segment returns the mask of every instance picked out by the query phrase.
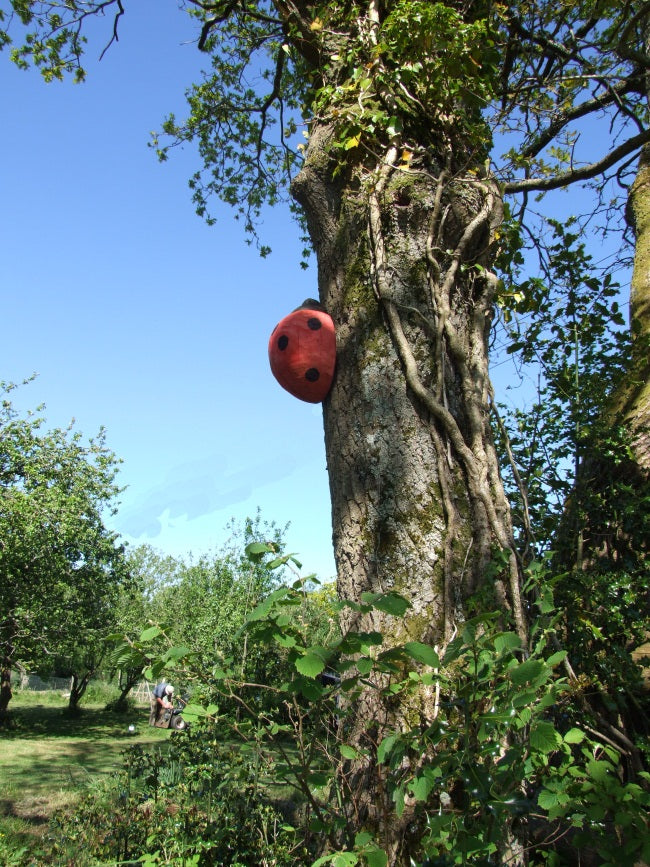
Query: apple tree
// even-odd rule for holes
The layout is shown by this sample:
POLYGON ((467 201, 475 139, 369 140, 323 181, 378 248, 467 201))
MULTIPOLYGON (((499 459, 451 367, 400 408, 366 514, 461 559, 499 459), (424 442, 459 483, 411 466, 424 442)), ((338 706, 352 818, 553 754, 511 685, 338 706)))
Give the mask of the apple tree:
POLYGON ((11 670, 18 665, 37 665, 55 656, 69 659, 77 688, 73 705, 78 701, 100 657, 99 638, 111 630, 116 592, 126 577, 122 569, 123 551, 114 534, 105 527, 104 517, 115 505, 119 489, 116 480, 118 461, 107 446, 104 430, 86 443, 74 428, 46 430, 44 419, 37 413, 19 414, 8 398, 13 386, 4 384, 0 420, 0 653, 2 680, 0 687, 0 717, 5 717, 11 697, 11 670))

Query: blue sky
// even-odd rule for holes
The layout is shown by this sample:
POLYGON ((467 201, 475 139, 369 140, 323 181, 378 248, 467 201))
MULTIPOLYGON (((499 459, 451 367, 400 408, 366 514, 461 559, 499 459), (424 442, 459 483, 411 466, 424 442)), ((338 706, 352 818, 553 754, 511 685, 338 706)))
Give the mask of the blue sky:
POLYGON ((275 323, 306 298, 317 294, 315 267, 301 271, 299 231, 282 206, 267 215, 261 234, 274 253, 264 261, 245 242, 244 232, 225 205, 211 228, 195 215, 186 181, 198 164, 193 151, 176 151, 166 164, 159 164, 147 143, 168 112, 184 113, 184 92, 206 62, 193 45, 193 22, 172 3, 142 0, 128 6, 120 25, 120 41, 97 61, 110 33, 111 21, 105 18, 87 50, 88 81, 45 84, 36 71, 18 72, 5 56, 0 59, 3 117, 0 141, 1 239, 0 276, 3 304, 0 380, 19 381, 37 371, 38 380, 14 393, 14 404, 26 408, 44 402, 49 427, 65 425, 74 417, 78 428, 87 436, 106 426, 109 445, 122 460, 121 481, 127 487, 114 526, 130 544, 146 543, 177 556, 218 549, 228 535, 225 528, 231 517, 241 520, 261 509, 263 519, 290 524, 288 547, 300 555, 305 571, 327 578, 334 574, 329 496, 320 406, 296 401, 278 386, 268 368, 267 342, 275 323))

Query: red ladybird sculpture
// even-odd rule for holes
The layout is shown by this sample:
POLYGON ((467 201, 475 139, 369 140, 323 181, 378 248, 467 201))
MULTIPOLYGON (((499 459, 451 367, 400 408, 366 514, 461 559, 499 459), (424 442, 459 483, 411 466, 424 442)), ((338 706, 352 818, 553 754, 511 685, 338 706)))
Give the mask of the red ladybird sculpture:
POLYGON ((306 402, 315 403, 321 402, 329 392, 333 379, 336 357, 336 340, 334 324, 330 316, 317 301, 308 298, 302 305, 280 321, 271 334, 268 349, 271 371, 281 386, 294 396, 306 402))

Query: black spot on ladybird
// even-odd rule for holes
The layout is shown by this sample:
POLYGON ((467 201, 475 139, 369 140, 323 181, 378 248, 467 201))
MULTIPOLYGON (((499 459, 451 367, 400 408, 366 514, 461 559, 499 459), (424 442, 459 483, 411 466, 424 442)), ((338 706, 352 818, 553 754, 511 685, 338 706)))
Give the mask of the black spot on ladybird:
POLYGON ((315 368, 309 368, 305 374, 305 378, 310 382, 315 382, 319 379, 320 375, 319 371, 315 368))
POLYGON ((289 338, 285 335, 281 335, 277 341, 277 345, 280 350, 285 350, 288 345, 289 341, 289 338))
POLYGON ((319 330, 322 326, 321 322, 317 317, 313 317, 308 319, 307 323, 308 327, 312 330, 319 330))

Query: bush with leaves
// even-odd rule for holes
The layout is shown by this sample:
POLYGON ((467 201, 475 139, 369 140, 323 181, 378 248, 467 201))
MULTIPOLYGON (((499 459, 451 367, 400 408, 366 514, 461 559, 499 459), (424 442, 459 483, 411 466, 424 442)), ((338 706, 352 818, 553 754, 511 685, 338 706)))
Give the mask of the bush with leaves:
MULTIPOLYGON (((562 617, 555 609, 548 567, 533 563, 526 592, 534 600, 530 648, 526 650, 500 614, 482 615, 458 624, 457 634, 443 650, 415 640, 384 648, 382 634, 349 632, 318 644, 311 643, 300 612, 304 606, 305 580, 277 588, 250 613, 245 629, 249 643, 269 649, 283 660, 284 680, 255 684, 241 679, 241 672, 220 662, 212 666, 213 691, 239 706, 237 722, 219 713, 219 701, 201 703, 198 694, 184 714, 201 727, 195 736, 172 742, 187 745, 187 755, 177 748, 172 757, 183 766, 186 792, 214 803, 215 792, 241 770, 242 751, 255 762, 254 787, 269 779, 293 789, 304 806, 303 842, 309 848, 318 843, 316 865, 385 867, 388 861, 381 835, 371 835, 360 823, 354 770, 361 755, 370 756, 386 797, 377 808, 398 815, 408 810, 410 839, 404 841, 404 864, 506 864, 511 831, 527 843, 530 864, 571 864, 570 847, 596 847, 604 864, 623 865, 650 858, 648 774, 640 771, 633 782, 626 777, 620 752, 593 723, 584 728, 576 712, 579 683, 565 675, 566 652, 557 648, 557 629, 562 617), (412 725, 391 731, 371 725, 361 739, 351 737, 356 705, 368 687, 381 691, 387 701, 398 698, 414 707, 412 725), (217 745, 231 738, 238 746, 220 759, 217 745)), ((409 603, 396 593, 363 594, 360 601, 338 603, 364 613, 376 609, 400 619, 409 603)), ((248 552, 257 561, 270 554, 270 568, 292 561, 291 555, 276 557, 271 547, 257 542, 248 552)), ((189 678, 196 661, 183 647, 168 649, 166 659, 186 665, 189 678)), ((228 815, 228 823, 243 822, 250 809, 228 815)), ((207 839, 204 814, 200 833, 207 839)), ((210 840, 222 833, 211 829, 210 840)))
POLYGON ((650 695, 632 654, 650 635, 648 545, 650 534, 650 480, 635 460, 632 436, 622 408, 627 390, 635 390, 638 372, 630 362, 632 341, 638 355, 642 338, 627 331, 621 309, 620 289, 609 272, 602 273, 587 251, 574 219, 563 224, 549 220, 552 235, 539 275, 519 281, 515 272, 524 259, 506 262, 512 284, 501 300, 508 341, 507 349, 527 371, 538 376, 538 396, 530 407, 503 411, 497 431, 502 453, 508 455, 506 481, 523 559, 552 551, 557 603, 564 615, 557 629, 581 688, 575 699, 585 725, 605 729, 627 756, 629 779, 648 762, 650 695))
POLYGON ((259 754, 236 749, 217 736, 213 728, 197 727, 191 733, 173 734, 168 749, 147 751, 137 744, 127 752, 124 768, 118 779, 90 791, 72 816, 60 816, 54 821, 49 837, 48 850, 41 853, 51 863, 73 863, 79 867, 101 863, 124 863, 198 865, 217 867, 252 865, 279 867, 306 863, 304 846, 294 828, 270 801, 268 783, 272 769, 261 765, 259 754))

